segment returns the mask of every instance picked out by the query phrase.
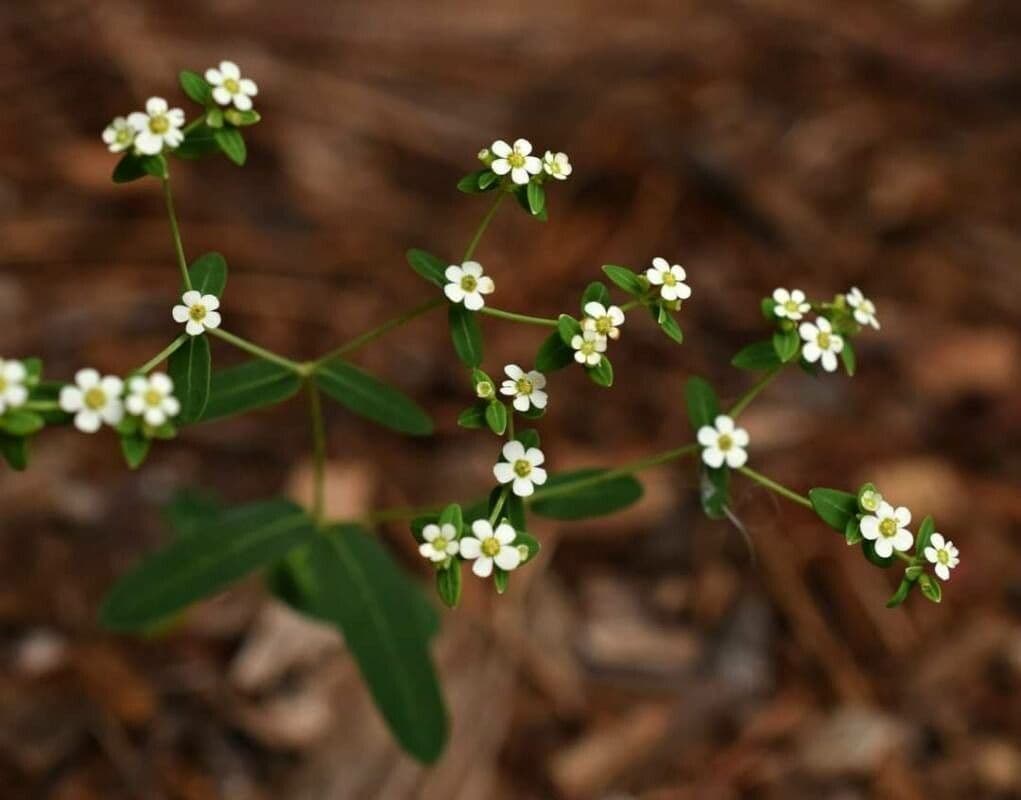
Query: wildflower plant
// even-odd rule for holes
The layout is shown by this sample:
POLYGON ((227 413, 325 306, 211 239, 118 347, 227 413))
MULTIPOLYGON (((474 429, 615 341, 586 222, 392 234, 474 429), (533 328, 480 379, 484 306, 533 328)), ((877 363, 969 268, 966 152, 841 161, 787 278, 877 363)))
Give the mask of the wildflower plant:
POLYGON ((260 119, 254 105, 258 87, 230 60, 202 72, 181 72, 181 89, 199 107, 187 115, 161 98, 150 98, 144 109, 115 118, 101 138, 119 159, 113 171, 114 182, 155 179, 163 191, 180 285, 167 285, 167 347, 121 377, 81 368, 70 382, 45 378, 39 358, 0 358, 0 456, 15 470, 27 467, 31 440, 46 427, 72 425, 83 433, 116 435, 128 466, 139 468, 159 441, 174 438, 182 429, 284 402, 304 392, 309 416, 315 479, 313 499, 307 508, 285 499, 262 500, 235 507, 179 502, 172 511, 180 535, 120 579, 101 605, 100 620, 111 630, 138 632, 164 629, 187 607, 258 571, 274 595, 301 613, 338 627, 394 737, 409 753, 427 763, 439 757, 447 737, 447 714, 430 652, 439 617, 416 583, 369 531, 383 522, 406 521, 441 603, 457 608, 465 579, 490 582, 498 594, 539 554, 540 542, 529 531, 534 517, 577 521, 623 510, 643 495, 638 472, 691 456, 698 472, 702 507, 711 519, 728 515, 734 474, 812 511, 878 567, 904 562, 902 579, 888 605, 900 605, 914 588, 935 603, 960 554, 927 517, 913 529, 913 515, 868 483, 853 492, 819 487, 803 495, 751 468, 755 444, 737 421, 749 404, 791 364, 821 377, 842 365, 849 376, 857 369, 853 340, 866 328, 879 329, 876 307, 857 288, 826 301, 811 299, 800 289, 778 288, 761 302, 767 337, 737 352, 732 365, 759 375, 749 390, 725 407, 708 381, 690 376, 683 395, 694 439, 624 464, 571 471, 556 470, 556 454, 543 450, 537 427, 550 402, 558 402, 554 374, 563 369, 582 369, 599 389, 614 383, 612 359, 626 352, 626 334, 641 308, 674 344, 685 341, 679 320, 693 293, 685 268, 660 256, 638 269, 608 264, 580 296, 577 311, 552 318, 514 312, 498 306, 500 276, 488 275, 476 255, 484 234, 508 197, 537 222, 548 220, 547 189, 573 175, 568 155, 550 150, 540 159, 527 139, 497 140, 478 154, 482 166, 459 181, 461 192, 492 198, 463 253, 437 255, 420 248, 407 251, 407 263, 427 284, 425 301, 309 361, 298 362, 230 332, 226 259, 214 252, 188 262, 172 199, 170 164, 220 153, 239 166, 247 160, 244 133, 260 119), (427 436, 434 430, 430 416, 409 396, 350 363, 353 353, 416 318, 444 308, 454 353, 464 367, 466 406, 457 423, 494 437, 491 492, 485 497, 419 509, 381 509, 356 520, 328 519, 323 506, 326 447, 324 399, 400 435, 427 436), (547 330, 539 350, 503 367, 499 385, 485 370, 481 317, 547 330), (213 370, 212 340, 250 356, 238 366, 213 370))

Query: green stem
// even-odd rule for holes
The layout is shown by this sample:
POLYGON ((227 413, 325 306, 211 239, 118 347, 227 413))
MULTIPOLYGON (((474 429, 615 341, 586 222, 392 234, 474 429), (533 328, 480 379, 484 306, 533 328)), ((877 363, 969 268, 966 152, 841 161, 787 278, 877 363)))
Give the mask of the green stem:
POLYGON ((221 328, 209 329, 208 333, 232 345, 257 357, 280 365, 302 376, 306 376, 312 371, 309 365, 299 363, 261 347, 221 328))
POLYGON ((622 309, 620 310, 625 312, 636 307, 641 306, 645 304, 642 300, 634 299, 619 307, 622 309))
POLYGON ((169 177, 164 177, 162 181, 166 207, 177 259, 181 274, 184 287, 186 291, 192 289, 191 281, 178 223, 175 211, 169 177))
POLYGON ((479 313, 512 321, 539 326, 556 328, 559 322, 555 319, 533 316, 521 314, 487 306, 484 306, 479 313))
POLYGON ((778 376, 784 365, 780 365, 770 370, 743 395, 737 401, 730 409, 728 415, 735 420, 758 395, 778 376))
POLYGON ((401 326, 433 309, 446 305, 446 299, 441 297, 432 299, 394 317, 374 328, 352 339, 317 359, 315 363, 320 364, 333 358, 341 356, 354 351, 382 336, 394 328, 401 326))
POLYGON ((170 357, 176 350, 180 348, 189 337, 186 333, 180 335, 159 353, 134 371, 134 373, 146 374, 162 362, 170 357))
POLYGON ((320 523, 324 516, 326 443, 325 427, 320 393, 318 388, 312 380, 305 378, 305 386, 308 394, 313 446, 314 466, 314 482, 312 514, 315 520, 320 523))
POLYGON ((790 500, 808 508, 813 508, 812 504, 809 498, 794 491, 780 484, 750 468, 746 466, 737 469, 738 472, 766 488, 790 500))
POLYGON ((505 504, 510 487, 505 486, 502 490, 489 517, 489 522, 491 526, 494 525, 500 514, 505 504))
POLYGON ((37 401, 28 401, 22 406, 20 408, 26 411, 53 411, 61 409, 58 401, 47 401, 39 400, 37 401))
POLYGON ((462 262, 470 261, 480 242, 482 237, 507 194, 506 192, 499 191, 496 199, 486 214, 481 221, 473 237, 470 241, 465 251, 462 262))

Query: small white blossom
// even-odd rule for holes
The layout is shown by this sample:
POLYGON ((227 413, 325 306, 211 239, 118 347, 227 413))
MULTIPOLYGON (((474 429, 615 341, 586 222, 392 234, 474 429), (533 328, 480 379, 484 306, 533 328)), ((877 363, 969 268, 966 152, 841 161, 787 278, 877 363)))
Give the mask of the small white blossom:
POLYGON ((252 80, 242 77, 238 66, 233 61, 220 61, 219 69, 213 68, 207 69, 205 73, 206 80, 213 86, 212 95, 215 102, 222 106, 229 106, 232 102, 239 111, 249 111, 252 107, 252 97, 256 96, 258 92, 257 86, 252 80))
POLYGON ((590 329, 584 329, 581 335, 575 334, 571 341, 571 346, 575 351, 574 356, 576 361, 580 364, 592 367, 598 366, 602 358, 601 354, 607 350, 607 338, 590 329))
POLYGON ((799 326, 799 334, 804 341, 802 349, 802 355, 806 362, 813 363, 820 361, 824 370, 831 372, 837 370, 837 354, 843 350, 844 345, 843 336, 833 333, 831 323, 825 317, 817 317, 815 324, 806 321, 799 326))
POLYGON ((949 580, 951 570, 959 564, 959 551, 952 541, 946 539, 939 533, 933 533, 929 541, 929 546, 925 547, 924 554, 927 560, 935 565, 934 570, 938 577, 944 581, 949 580))
POLYGON ((864 296, 857 287, 853 287, 845 296, 846 302, 853 310, 854 319, 861 325, 869 325, 875 329, 881 328, 876 315, 876 308, 873 302, 864 296))
POLYGON ((864 516, 860 523, 860 531, 864 538, 874 541, 875 553, 884 559, 891 556, 894 551, 907 551, 913 544, 913 535, 907 529, 912 517, 910 510, 903 506, 895 508, 888 502, 882 500, 876 513, 864 516))
POLYGON ((219 311, 219 299, 213 294, 202 294, 196 290, 189 290, 182 295, 182 304, 174 306, 172 311, 173 319, 177 322, 186 324, 186 332, 192 336, 200 335, 208 329, 214 329, 220 326, 222 320, 219 311))
POLYGON ((433 524, 426 525, 421 533, 426 541, 420 545, 419 551, 422 556, 434 562, 441 562, 458 553, 460 547, 454 524, 447 523, 441 526, 433 524))
POLYGON ((130 379, 128 383, 129 393, 125 401, 125 407, 129 414, 143 418, 145 423, 153 427, 158 427, 180 412, 180 403, 173 395, 173 383, 167 374, 156 372, 147 377, 138 375, 130 379))
POLYGON ((670 265, 663 257, 655 257, 652 262, 653 266, 646 271, 646 277, 650 284, 660 287, 660 295, 664 300, 671 301, 688 299, 691 295, 691 288, 685 283, 686 275, 684 268, 678 265, 670 265))
POLYGON ((624 324, 625 316, 621 308, 615 305, 606 306, 596 301, 590 301, 584 305, 584 313, 588 316, 581 322, 584 330, 593 330, 601 336, 610 338, 615 340, 619 338, 620 334, 619 326, 624 324))
POLYGON ((117 117, 103 130, 102 139, 107 145, 110 152, 117 153, 127 150, 135 141, 136 132, 125 117, 117 117))
POLYGON ((544 463, 544 454, 540 449, 533 447, 526 450, 523 444, 515 439, 503 445, 502 454, 505 460, 495 464, 493 471, 496 478, 501 484, 512 483, 512 489, 515 495, 525 497, 533 494, 535 485, 543 485, 547 479, 547 472, 540 465, 544 463))
POLYGON ((94 433, 100 428, 102 423, 112 426, 118 425, 123 417, 123 405, 121 399, 123 388, 123 382, 120 378, 112 376, 101 377, 99 372, 94 369, 86 368, 78 371, 75 376, 75 385, 62 387, 59 397, 59 404, 62 411, 75 414, 74 423, 79 430, 85 433, 94 433))
POLYGON ((566 180, 571 175, 573 168, 566 153, 560 152, 554 153, 550 151, 546 151, 543 160, 543 168, 546 173, 557 180, 566 180))
POLYGON ((798 288, 790 291, 784 288, 776 288, 772 294, 772 298, 775 303, 774 308, 774 313, 777 317, 797 321, 801 320, 804 314, 810 310, 811 306, 806 300, 806 294, 798 288))
POLYGON ((459 266, 455 265, 448 266, 444 274, 448 282, 444 287, 444 293, 451 302, 464 304, 467 309, 475 311, 481 309, 485 303, 483 295, 493 293, 495 285, 492 279, 484 275, 482 266, 478 262, 468 261, 459 266))
POLYGON ((732 468, 739 468, 747 462, 747 453, 745 449, 749 443, 749 435, 745 429, 736 427, 732 418, 725 415, 718 415, 712 425, 704 425, 698 430, 697 437, 698 443, 703 446, 702 461, 711 468, 719 468, 725 463, 732 468))
POLYGON ((184 135, 181 129, 185 121, 184 112, 178 108, 169 109, 166 99, 158 97, 152 97, 146 102, 146 112, 132 112, 126 120, 136 132, 134 141, 135 149, 140 153, 146 155, 157 155, 165 148, 175 148, 183 142, 184 135))
POLYGON ((883 501, 882 495, 877 491, 873 489, 868 489, 861 494, 859 501, 862 508, 867 511, 875 512, 883 501))
POLYGON ((543 410, 547 406, 548 398, 547 393, 543 390, 546 384, 546 377, 541 373, 534 370, 526 372, 514 363, 505 366, 504 371, 509 379, 503 381, 500 392, 504 395, 514 397, 512 404, 515 409, 522 413, 528 411, 530 406, 543 410))
POLYGON ((28 373, 23 363, 16 360, 5 360, 0 357, 0 414, 4 414, 6 410, 20 407, 28 400, 28 389, 24 384, 27 378, 28 373))
POLYGON ((489 168, 496 174, 502 176, 510 173, 513 183, 520 185, 528 184, 532 176, 542 172, 542 163, 539 158, 531 155, 532 145, 528 140, 520 138, 514 142, 513 147, 502 140, 498 140, 493 143, 490 150, 496 156, 489 168))
POLYGON ((494 530, 488 521, 479 519, 473 522, 471 528, 472 533, 463 537, 460 541, 460 553, 465 559, 474 561, 472 568, 473 573, 482 578, 488 577, 492 574, 494 562, 497 566, 506 571, 511 571, 518 567, 523 559, 518 548, 511 545, 516 537, 515 529, 509 523, 501 523, 494 530))

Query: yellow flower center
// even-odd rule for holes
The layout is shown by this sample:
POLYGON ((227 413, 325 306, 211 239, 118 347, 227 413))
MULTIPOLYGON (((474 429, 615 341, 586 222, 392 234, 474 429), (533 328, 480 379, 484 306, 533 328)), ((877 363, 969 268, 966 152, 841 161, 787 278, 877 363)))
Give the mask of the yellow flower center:
POLYGON ((732 448, 733 444, 733 440, 731 436, 727 434, 723 434, 718 437, 717 445, 720 450, 725 452, 732 448))
POLYGON ((161 393, 154 389, 149 389, 144 395, 144 402, 148 405, 154 407, 160 406, 163 400, 163 397, 161 393))
POLYGON ((501 546, 500 542, 494 537, 488 537, 482 541, 481 550, 484 555, 491 558, 495 556, 499 553, 501 546))
POLYGON ((820 348, 824 350, 828 350, 831 345, 831 334, 824 332, 820 332, 817 337, 817 343, 820 348))
POLYGON ((86 391, 84 395, 84 403, 86 407, 92 410, 97 410, 102 408, 106 405, 107 399, 105 392, 97 386, 86 391))
POLYGON ((889 538, 896 535, 898 528, 896 520, 892 518, 884 518, 879 525, 879 531, 884 537, 889 538))
POLYGON ((945 549, 941 549, 937 551, 937 559, 941 564, 946 565, 950 562, 950 556, 949 552, 945 549))
POLYGON ((433 548, 438 552, 444 552, 448 544, 448 540, 442 536, 437 536, 432 543, 433 548))
POLYGON ((494 394, 494 387, 492 383, 488 381, 480 381, 476 386, 476 393, 478 397, 484 399, 490 397, 494 394))
POLYGON ((676 278, 672 272, 666 272, 663 277, 663 281, 666 286, 674 286, 677 282, 676 278))
POLYGON ((528 476, 532 470, 532 466, 528 460, 522 459, 514 461, 513 470, 518 476, 523 478, 528 476))
POLYGON ((164 134, 170 127, 170 123, 168 118, 162 114, 151 117, 149 124, 150 131, 156 134, 164 134))
POLYGON ((520 168, 524 166, 525 162, 525 156, 514 150, 507 158, 508 163, 514 168, 520 168))
POLYGON ((129 128, 122 128, 117 131, 115 139, 118 144, 125 145, 130 143, 133 138, 133 131, 129 128))
POLYGON ((4 392, 8 387, 8 385, 5 379, 1 376, 0 377, 0 393, 4 392))
POLYGON ((516 383, 517 393, 524 395, 530 395, 533 391, 533 385, 531 380, 526 377, 519 378, 516 383))
POLYGON ((207 316, 207 311, 204 305, 197 304, 190 307, 189 312, 189 316, 193 321, 200 322, 207 316))
POLYGON ((237 94, 240 90, 240 86, 238 81, 232 78, 227 78, 223 84, 224 88, 231 94, 237 94))
POLYGON ((603 335, 607 335, 612 330, 613 326, 612 320, 607 316, 603 316, 596 319, 595 325, 597 332, 603 335))
POLYGON ((590 355, 596 352, 596 342, 589 340, 584 340, 580 348, 581 352, 586 355, 590 355))
POLYGON ((478 281, 474 276, 468 275, 464 275, 461 280, 460 285, 465 292, 473 292, 477 287, 478 281))
POLYGON ((799 304, 793 300, 790 299, 783 304, 785 309, 789 312, 793 313, 799 311, 799 304))

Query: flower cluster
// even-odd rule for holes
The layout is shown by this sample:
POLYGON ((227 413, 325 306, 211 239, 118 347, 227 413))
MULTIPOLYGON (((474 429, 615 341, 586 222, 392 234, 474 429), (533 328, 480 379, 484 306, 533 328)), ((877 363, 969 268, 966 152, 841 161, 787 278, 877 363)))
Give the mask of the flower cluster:
POLYGON ((750 441, 747 431, 743 428, 736 427, 733 419, 726 415, 718 415, 712 425, 704 425, 697 430, 697 441, 702 447, 702 460, 709 468, 720 469, 725 463, 728 468, 737 469, 745 465, 748 457, 746 449, 750 441))
POLYGON ((120 153, 132 148, 137 155, 155 156, 159 154, 165 149, 173 149, 178 147, 184 139, 182 128, 185 123, 185 114, 181 108, 170 108, 166 100, 160 97, 150 97, 146 103, 144 111, 135 111, 124 117, 116 117, 103 132, 102 137, 111 153, 120 153))
POLYGON ((219 312, 220 300, 216 295, 208 293, 204 294, 194 289, 185 292, 182 296, 181 303, 172 307, 172 316, 175 322, 185 324, 185 332, 191 336, 197 336, 220 326, 222 320, 219 312))
POLYGON ((64 386, 60 391, 58 401, 61 411, 73 415, 75 428, 84 433, 96 433, 104 424, 117 429, 123 435, 134 434, 140 431, 148 438, 166 438, 174 433, 168 422, 180 412, 180 403, 173 394, 174 385, 170 377, 163 373, 131 376, 126 384, 120 377, 109 375, 103 376, 94 368, 84 368, 76 372, 73 384, 64 386))
POLYGON ((547 177, 559 180, 565 180, 571 175, 573 168, 566 153, 560 152, 546 151, 542 159, 532 155, 533 149, 531 142, 523 138, 517 138, 512 145, 503 140, 497 140, 487 149, 480 151, 479 158, 495 176, 502 178, 508 177, 511 183, 516 186, 525 186, 534 180, 547 177))

